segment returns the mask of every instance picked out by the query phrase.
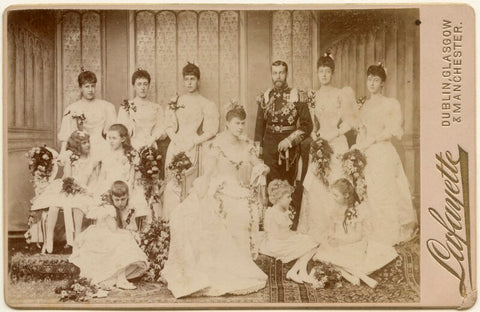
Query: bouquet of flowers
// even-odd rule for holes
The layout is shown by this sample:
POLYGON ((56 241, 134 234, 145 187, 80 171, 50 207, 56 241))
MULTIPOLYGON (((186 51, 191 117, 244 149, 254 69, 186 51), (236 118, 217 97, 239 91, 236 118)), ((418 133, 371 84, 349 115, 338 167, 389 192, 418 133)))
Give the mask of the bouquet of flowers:
POLYGON ((331 158, 333 154, 333 150, 327 141, 321 138, 316 139, 318 140, 313 141, 310 148, 310 152, 312 161, 312 165, 314 166, 314 173, 324 184, 324 185, 328 186, 328 176, 330 172, 330 164, 331 158))
POLYGON ((363 172, 366 164, 366 158, 364 154, 357 149, 355 149, 345 153, 342 157, 342 166, 345 174, 352 180, 356 193, 358 197, 358 202, 362 202, 365 197, 366 191, 365 177, 363 172))
POLYGON ((69 301, 82 302, 87 301, 95 297, 104 297, 106 294, 102 296, 98 294, 98 288, 94 285, 92 285, 90 281, 85 278, 75 278, 67 281, 66 285, 57 287, 55 289, 55 293, 60 295, 60 301, 64 302, 69 301))
POLYGON ((62 192, 67 193, 65 194, 75 195, 79 193, 84 193, 86 190, 75 182, 74 178, 70 177, 68 177, 63 179, 62 190, 62 192))
POLYGON ((135 169, 141 173, 140 180, 144 188, 147 200, 149 200, 153 197, 157 201, 159 200, 160 184, 160 178, 162 173, 163 165, 163 160, 159 150, 151 147, 144 146, 140 150, 139 155, 140 157, 139 164, 135 166, 135 169))
POLYGON ((342 281, 342 275, 333 265, 326 263, 315 261, 314 265, 311 271, 316 282, 311 286, 316 289, 319 289, 317 288, 326 289, 339 288, 343 286, 342 281))
POLYGON ((39 147, 35 147, 29 150, 24 156, 29 159, 29 169, 34 178, 41 180, 42 179, 48 180, 52 173, 54 165, 54 155, 51 150, 45 145, 39 147))
POLYGON ((161 271, 163 268, 168 257, 170 238, 170 232, 168 222, 156 218, 150 225, 149 229, 145 232, 141 234, 140 242, 139 246, 148 257, 149 266, 146 274, 144 277, 145 280, 151 282, 162 282, 161 271))
POLYGON ((191 167, 193 165, 191 161, 187 155, 183 152, 182 152, 175 155, 169 165, 168 168, 171 173, 176 179, 178 183, 179 184, 180 184, 184 176, 185 171, 191 167))

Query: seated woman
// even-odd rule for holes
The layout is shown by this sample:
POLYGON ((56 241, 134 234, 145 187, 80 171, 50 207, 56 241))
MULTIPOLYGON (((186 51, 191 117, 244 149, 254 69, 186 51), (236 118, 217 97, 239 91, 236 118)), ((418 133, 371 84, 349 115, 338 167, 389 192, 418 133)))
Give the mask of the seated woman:
POLYGON ((365 226, 368 216, 367 206, 363 204, 355 208, 356 196, 353 185, 347 179, 343 178, 334 182, 331 187, 331 191, 334 197, 336 205, 330 209, 329 213, 330 217, 330 226, 313 259, 324 262, 330 263, 339 268, 342 275, 344 277, 353 284, 359 284, 361 279, 371 287, 375 287, 378 283, 367 275, 383 267, 397 257, 397 253, 395 249, 389 245, 376 242, 367 238, 369 230, 365 226))
POLYGON ((125 202, 117 199, 126 197, 125 203, 128 199, 128 188, 127 184, 121 181, 115 181, 110 190, 111 198, 114 205, 104 204, 90 209, 87 218, 96 220, 96 224, 92 225, 79 235, 75 241, 72 254, 69 261, 80 268, 80 276, 91 279, 93 284, 100 284, 104 287, 109 288, 116 285, 120 289, 134 289, 137 287, 127 280, 142 276, 147 271, 147 257, 137 244, 134 237, 131 232, 123 228, 123 223, 121 214, 119 215, 116 205, 122 206, 125 202))
POLYGON ((265 237, 260 244, 259 249, 260 253, 273 257, 280 260, 285 264, 293 260, 298 259, 292 268, 287 272, 286 277, 298 283, 309 282, 313 283, 313 281, 307 273, 307 266, 308 262, 315 253, 317 244, 310 236, 289 230, 293 221, 289 217, 289 208, 291 201, 291 195, 294 189, 288 182, 276 179, 269 183, 268 188, 269 199, 274 205, 266 210, 264 222, 265 237))
POLYGON ((248 186, 249 181, 260 180, 255 177, 250 180, 251 165, 255 166, 251 172, 256 172, 260 175, 265 175, 269 169, 255 157, 255 148, 244 136, 246 114, 243 107, 236 105, 226 113, 226 130, 217 136, 210 144, 206 156, 207 161, 204 175, 196 180, 188 197, 172 211, 170 218, 171 239, 168 259, 161 274, 168 283, 168 288, 176 298, 194 294, 208 296, 219 296, 225 294, 244 294, 254 292, 265 287, 268 276, 252 261, 257 254, 258 214, 260 205, 248 186))

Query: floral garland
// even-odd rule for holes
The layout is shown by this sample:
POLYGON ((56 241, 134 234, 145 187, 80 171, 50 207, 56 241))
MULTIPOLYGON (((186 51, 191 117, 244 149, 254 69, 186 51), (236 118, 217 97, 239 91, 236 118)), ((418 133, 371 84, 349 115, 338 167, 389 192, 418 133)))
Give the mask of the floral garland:
POLYGON ((170 241, 170 231, 168 222, 158 219, 154 219, 150 225, 147 231, 141 234, 139 246, 148 257, 149 266, 146 273, 143 278, 145 280, 151 282, 163 282, 161 275, 162 270, 168 257, 170 241))
POLYGON ((193 164, 189 158, 185 153, 186 152, 183 152, 176 154, 173 158, 168 167, 171 176, 173 176, 176 180, 179 185, 180 184, 184 176, 186 170, 190 168, 193 164))
POLYGON ((353 183, 354 188, 357 195, 357 200, 359 203, 363 201, 366 195, 366 186, 365 182, 364 169, 366 165, 366 158, 364 154, 357 149, 355 149, 345 153, 342 157, 342 167, 346 175, 350 178, 353 183))
POLYGON ((155 148, 145 146, 140 149, 139 156, 139 162, 134 168, 141 173, 140 181, 144 188, 147 201, 153 198, 156 202, 160 202, 161 184, 161 180, 160 179, 164 165, 163 164, 163 159, 159 150, 155 148))
POLYGON ((324 185, 328 186, 328 176, 330 172, 330 164, 331 158, 333 154, 333 150, 327 141, 321 138, 319 138, 311 143, 310 152, 312 163, 314 166, 314 174, 322 181, 324 185))
MULTIPOLYGON (((55 293, 60 295, 60 301, 63 302, 69 301, 82 302, 88 301, 95 297, 101 297, 96 295, 99 290, 96 286, 91 284, 91 281, 85 278, 75 278, 67 281, 66 285, 57 287, 55 289, 55 293)), ((104 297, 105 295, 101 296, 104 297)))
POLYGON ((253 259, 257 258, 259 253, 259 249, 257 240, 255 236, 259 229, 258 218, 257 219, 253 216, 258 215, 259 204, 255 192, 255 190, 251 188, 250 190, 251 192, 248 198, 249 216, 250 216, 248 230, 249 230, 250 246, 250 251, 253 259), (256 214, 254 210, 254 209, 256 209, 256 214))
POLYGON ((78 184, 76 182, 72 177, 63 178, 62 191, 60 191, 70 195, 75 195, 81 193, 85 193, 86 191, 85 189, 78 184))
POLYGON ((315 261, 312 270, 315 281, 312 286, 315 289, 326 289, 339 288, 343 286, 341 273, 332 265, 328 263, 318 262, 320 261, 315 261))
MULTIPOLYGON (((261 206, 259 205, 258 198, 255 188, 248 187, 250 193, 248 197, 247 197, 249 213, 249 223, 248 227, 250 244, 250 249, 253 260, 258 257, 258 244, 257 240, 255 236, 259 228, 258 211, 261 206), (254 217, 257 216, 257 218, 254 217)), ((228 196, 222 192, 225 186, 225 182, 222 182, 217 188, 213 196, 213 198, 219 202, 217 214, 223 219, 227 218, 226 217, 226 213, 224 209, 224 204, 221 195, 228 196)), ((236 197, 236 199, 244 199, 244 197, 236 197)))

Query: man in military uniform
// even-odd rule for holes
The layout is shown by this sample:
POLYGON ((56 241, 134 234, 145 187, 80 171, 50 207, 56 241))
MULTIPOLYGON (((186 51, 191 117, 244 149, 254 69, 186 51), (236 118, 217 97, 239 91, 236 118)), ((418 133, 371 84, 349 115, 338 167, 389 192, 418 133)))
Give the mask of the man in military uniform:
MULTIPOLYGON (((287 81, 288 65, 282 61, 275 61, 271 67, 273 87, 269 89, 257 98, 258 110, 256 119, 255 138, 255 144, 259 149, 259 153, 266 165, 270 167, 270 172, 267 177, 267 182, 276 179, 281 179, 286 180, 294 186, 297 173, 297 163, 299 156, 299 152, 300 144, 306 136, 309 136, 312 130, 312 122, 306 99, 306 94, 288 86, 287 81)), ((298 212, 300 203, 293 203, 298 212)))

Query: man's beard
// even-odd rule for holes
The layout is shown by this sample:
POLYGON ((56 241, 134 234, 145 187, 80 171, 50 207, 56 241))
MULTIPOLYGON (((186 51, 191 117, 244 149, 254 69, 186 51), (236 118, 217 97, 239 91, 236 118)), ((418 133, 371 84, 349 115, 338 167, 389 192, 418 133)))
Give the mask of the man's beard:
POLYGON ((286 81, 282 80, 275 80, 274 83, 274 87, 278 89, 282 88, 286 85, 286 81))

